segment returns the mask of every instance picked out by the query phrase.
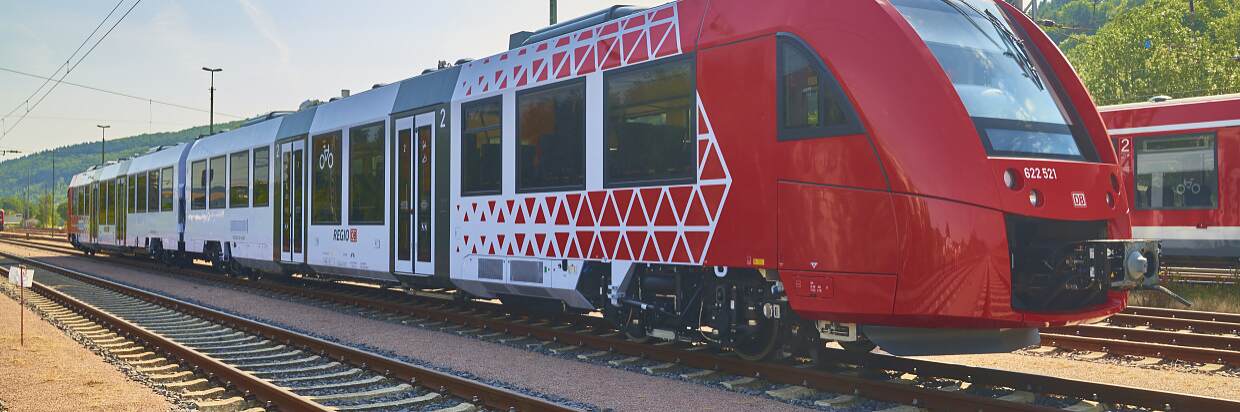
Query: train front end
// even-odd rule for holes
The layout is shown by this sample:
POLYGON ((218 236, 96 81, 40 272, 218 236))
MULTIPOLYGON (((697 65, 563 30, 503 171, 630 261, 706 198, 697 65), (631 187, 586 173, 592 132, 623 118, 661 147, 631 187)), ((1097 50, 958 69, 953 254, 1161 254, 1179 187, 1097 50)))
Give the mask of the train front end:
POLYGON ((851 313, 842 305, 829 306, 796 291, 806 283, 792 280, 792 307, 817 320, 823 338, 842 340, 867 339, 892 353, 913 354, 1003 352, 1038 343, 1037 328, 1097 321, 1124 309, 1129 290, 1158 285, 1159 245, 1155 240, 1133 240, 1120 168, 1097 109, 1067 60, 1035 22, 1000 0, 892 0, 879 3, 920 58, 896 70, 919 82, 888 103, 869 101, 854 89, 859 111, 869 124, 877 153, 886 168, 897 222, 892 233, 898 238, 891 252, 899 260, 891 314, 851 313), (917 96, 928 99, 897 123, 887 115, 917 96))

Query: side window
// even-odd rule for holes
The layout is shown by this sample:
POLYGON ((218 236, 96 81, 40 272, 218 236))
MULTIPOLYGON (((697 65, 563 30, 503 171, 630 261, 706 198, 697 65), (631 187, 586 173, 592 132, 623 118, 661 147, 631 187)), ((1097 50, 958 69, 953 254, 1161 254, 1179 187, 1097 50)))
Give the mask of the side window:
POLYGON ((191 187, 191 209, 196 210, 206 209, 206 187, 207 181, 206 164, 205 160, 192 162, 190 175, 191 187))
POLYGON ((341 223, 341 214, 342 172, 341 145, 342 135, 340 131, 314 136, 310 153, 309 165, 312 170, 312 210, 311 223, 318 225, 337 225, 341 223))
POLYGON ((263 207, 268 206, 269 192, 270 170, 269 166, 270 160, 270 149, 266 147, 254 149, 253 160, 253 189, 252 202, 254 207, 263 207))
POLYGON ((230 155, 229 196, 229 208, 243 208, 249 206, 249 151, 242 151, 230 155))
POLYGON ((141 189, 144 193, 143 197, 145 205, 144 206, 145 210, 152 212, 159 212, 159 202, 158 198, 159 194, 159 188, 160 170, 152 170, 147 174, 146 183, 141 189))
POLYGON ((105 184, 107 193, 108 194, 104 197, 105 201, 107 214, 105 218, 106 224, 111 225, 115 223, 116 212, 115 208, 116 202, 116 186, 114 180, 109 179, 105 184))
POLYGON ((604 179, 607 186, 636 186, 682 182, 692 182, 696 177, 696 152, 694 78, 694 61, 688 57, 667 61, 654 62, 612 74, 605 74, 605 118, 604 179))
POLYGON ((135 186, 137 210, 140 212, 144 213, 148 211, 147 202, 147 173, 141 173, 136 176, 136 186, 135 186))
POLYGON ((463 105, 463 116, 461 176, 462 194, 467 195, 499 194, 502 188, 502 100, 499 96, 463 105))
POLYGON ((227 161, 225 156, 218 156, 210 159, 208 175, 209 176, 208 201, 208 207, 211 209, 221 209, 226 207, 226 185, 227 161))
POLYGON ((173 211, 174 182, 173 171, 173 167, 166 167, 161 170, 160 193, 160 211, 173 211))
POLYGON ((138 212, 139 207, 136 203, 136 192, 135 188, 136 176, 134 175, 129 175, 127 178, 127 185, 128 189, 127 196, 127 209, 128 213, 134 213, 138 212))
POLYGON ((548 88, 520 93, 517 97, 517 189, 522 192, 585 189, 585 82, 580 80, 552 86, 548 88))
POLYGON ((1180 136, 1134 139, 1135 152, 1135 204, 1137 209, 1215 209, 1218 205, 1218 176, 1216 160, 1216 139, 1213 133, 1180 136))
POLYGON ((798 39, 790 35, 779 35, 777 56, 779 117, 779 140, 787 140, 863 133, 855 114, 837 82, 818 57, 798 39))
POLYGON ((349 204, 350 210, 349 223, 360 225, 381 225, 384 221, 384 169, 384 124, 381 122, 350 129, 349 134, 349 166, 349 204))

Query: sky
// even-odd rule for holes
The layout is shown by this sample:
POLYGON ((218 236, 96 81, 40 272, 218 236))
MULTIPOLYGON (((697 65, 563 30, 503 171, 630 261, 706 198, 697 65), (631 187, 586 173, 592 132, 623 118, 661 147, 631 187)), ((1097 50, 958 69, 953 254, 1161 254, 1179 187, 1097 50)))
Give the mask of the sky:
MULTIPOLYGON (((209 74, 200 68, 207 66, 224 69, 215 75, 215 118, 217 123, 277 110, 294 110, 306 99, 338 96, 343 88, 361 92, 378 83, 388 83, 411 77, 443 60, 484 57, 506 50, 509 33, 547 26, 549 0, 381 0, 335 1, 313 0, 142 0, 102 43, 66 77, 65 81, 195 108, 205 112, 180 109, 61 84, 37 106, 41 93, 28 99, 45 80, 18 74, 11 71, 51 77, 116 4, 116 0, 36 1, 0 0, 0 116, 17 109, 0 123, 0 132, 13 129, 0 140, 0 148, 28 153, 99 139, 99 124, 109 125, 108 137, 177 130, 208 123, 209 74), (15 124, 24 112, 27 118, 15 124)), ((559 18, 563 21, 616 4, 605 0, 558 0, 559 18)), ((125 0, 94 38, 106 31, 136 0, 125 0)), ((622 3, 652 7, 670 0, 627 0, 622 3)))

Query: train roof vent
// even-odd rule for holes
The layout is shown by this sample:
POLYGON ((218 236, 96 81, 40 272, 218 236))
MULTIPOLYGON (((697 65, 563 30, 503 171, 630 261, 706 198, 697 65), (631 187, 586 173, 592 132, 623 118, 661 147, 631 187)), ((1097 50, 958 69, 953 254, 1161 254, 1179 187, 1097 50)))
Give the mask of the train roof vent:
POLYGON ((1150 98, 1149 97, 1149 102, 1163 102, 1174 99, 1173 98, 1173 97, 1166 95, 1157 95, 1159 96, 1154 96, 1150 98))
POLYGON ((241 127, 244 127, 263 122, 264 121, 284 116, 294 112, 288 111, 273 111, 263 115, 257 116, 246 121, 241 127))
POLYGON ((525 31, 510 34, 510 49, 516 48, 550 39, 582 29, 626 16, 646 9, 628 5, 617 5, 573 19, 569 20, 531 32, 525 31))
POLYGON ((457 60, 454 64, 454 65, 459 66, 473 61, 475 59, 469 58, 462 58, 457 60))
POLYGON ((299 105, 299 110, 303 110, 322 104, 322 101, 315 99, 308 99, 304 101, 299 105))

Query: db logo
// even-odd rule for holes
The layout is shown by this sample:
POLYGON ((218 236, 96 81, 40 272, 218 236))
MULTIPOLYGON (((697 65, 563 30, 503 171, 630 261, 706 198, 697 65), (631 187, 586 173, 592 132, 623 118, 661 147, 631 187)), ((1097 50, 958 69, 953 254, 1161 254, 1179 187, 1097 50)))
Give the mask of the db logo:
POLYGON ((1072 192, 1072 196, 1073 206, 1076 208, 1087 208, 1087 202, 1085 193, 1081 192, 1072 192))
POLYGON ((333 230, 333 239, 337 241, 356 243, 357 241, 357 229, 353 228, 349 229, 339 229, 333 230))

